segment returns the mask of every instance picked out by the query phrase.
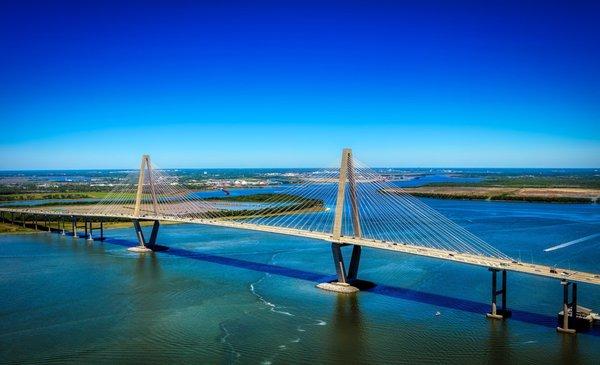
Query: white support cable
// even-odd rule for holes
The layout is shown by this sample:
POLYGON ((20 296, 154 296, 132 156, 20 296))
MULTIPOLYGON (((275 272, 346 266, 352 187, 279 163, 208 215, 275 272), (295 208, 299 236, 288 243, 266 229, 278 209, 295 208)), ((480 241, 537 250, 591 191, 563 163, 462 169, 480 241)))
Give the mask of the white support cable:
MULTIPOLYGON (((373 222, 369 230, 362 235, 366 238, 370 236, 376 239, 385 240, 385 234, 387 230, 385 226, 384 222, 381 222, 378 216, 377 211, 378 204, 370 195, 365 192, 364 182, 361 187, 359 184, 360 203, 361 203, 360 207, 364 208, 365 218, 361 215, 361 223, 363 220, 367 222, 371 221, 373 222)), ((403 234, 403 229, 399 232, 403 234)))
POLYGON ((409 202, 415 202, 427 210, 431 209, 431 213, 437 219, 434 221, 438 222, 438 230, 440 226, 442 230, 446 231, 449 238, 459 242, 467 242, 472 239, 473 244, 485 253, 494 256, 500 253, 491 246, 447 218, 440 213, 430 208, 419 200, 405 193, 409 202), (464 236, 462 239, 460 235, 464 236))
MULTIPOLYGON (((437 233, 440 228, 444 230, 451 238, 454 237, 457 243, 465 245, 469 241, 464 239, 468 238, 476 238, 475 247, 467 245, 470 251, 476 254, 480 254, 483 252, 485 256, 508 258, 508 257, 492 247, 492 246, 486 243, 447 218, 425 204, 418 199, 413 197, 406 193, 411 198, 404 199, 407 204, 415 206, 425 212, 430 213, 436 217, 438 222, 435 226, 437 228, 432 231, 437 233), (464 233, 465 238, 461 239, 454 235, 458 233, 464 233), (448 227, 441 226, 440 223, 445 223, 448 227), (415 205, 415 201, 421 206, 419 207, 415 205), (454 231, 451 230, 452 227, 454 231)), ((436 220, 432 219, 429 223, 424 222, 431 226, 431 223, 436 223, 436 220)), ((394 197, 397 202, 398 198, 392 194, 388 194, 393 197, 394 197)), ((381 186, 381 188, 386 189, 390 187, 381 186)), ((394 189, 399 189, 398 187, 394 187, 394 189)))
MULTIPOLYGON (((416 230, 416 232, 421 238, 415 242, 418 244, 426 244, 426 247, 439 248, 436 244, 436 242, 444 242, 443 238, 442 240, 432 237, 432 233, 429 227, 423 225, 419 217, 414 215, 414 212, 410 211, 402 202, 398 201, 395 204, 387 199, 385 199, 386 195, 380 195, 383 201, 382 206, 387 211, 386 215, 394 218, 394 212, 398 212, 400 213, 399 217, 406 218, 411 226, 416 230), (432 241, 431 238, 435 238, 432 241)), ((373 179, 374 183, 373 184, 378 188, 382 185, 377 181, 380 179, 373 179)), ((376 194, 379 189, 375 189, 376 194)), ((395 223, 391 222, 392 225, 399 223, 395 223)), ((434 236, 435 232, 433 232, 434 236)))
POLYGON ((284 190, 283 192, 275 194, 263 202, 260 203, 267 206, 257 217, 252 218, 247 221, 247 223, 254 224, 261 224, 270 225, 266 223, 272 220, 270 214, 280 214, 284 213, 288 209, 292 209, 292 207, 285 207, 285 205, 290 205, 290 201, 282 201, 281 198, 282 195, 289 195, 293 196, 292 201, 299 201, 302 197, 297 196, 296 192, 302 188, 306 187, 309 183, 305 183, 300 185, 296 185, 291 188, 289 186, 290 191, 284 190), (282 211, 282 205, 284 208, 282 211))
POLYGON ((124 177, 122 181, 118 181, 117 185, 109 192, 97 203, 91 207, 90 212, 97 212, 101 214, 113 214, 117 207, 115 207, 114 201, 120 202, 123 199, 127 198, 127 195, 125 191, 129 185, 129 181, 131 176, 135 173, 130 173, 124 177))
MULTIPOLYGON (((320 184, 315 184, 311 181, 307 181, 306 183, 294 190, 289 192, 282 193, 293 197, 284 203, 288 206, 282 210, 280 215, 271 219, 270 220, 269 225, 287 224, 291 216, 285 213, 291 212, 295 212, 298 204, 303 204, 306 200, 313 199, 319 199, 320 192, 321 188, 320 184)), ((297 215, 302 215, 300 214, 294 214, 298 219, 297 215)))
MULTIPOLYGON (((275 207, 275 209, 270 211, 273 212, 279 210, 279 215, 267 220, 266 224, 272 226, 279 225, 283 218, 289 218, 288 212, 295 212, 297 204, 301 204, 307 200, 317 196, 318 193, 312 192, 311 193, 310 189, 320 189, 320 187, 315 188, 315 186, 309 181, 301 186, 295 188, 291 191, 282 193, 283 194, 292 196, 291 200, 288 200, 283 203, 287 206, 283 210, 279 207, 275 207), (300 190, 305 188, 309 188, 309 193, 304 192, 300 190)), ((281 200, 279 200, 279 204, 281 204, 281 200)), ((265 212, 267 214, 271 213, 265 212)))
MULTIPOLYGON (((388 218, 388 221, 384 224, 392 226, 399 224, 399 221, 393 222, 389 220, 393 217, 396 217, 397 221, 399 217, 403 222, 406 217, 411 219, 405 222, 411 227, 414 227, 410 230, 413 234, 417 234, 422 237, 413 242, 424 244, 429 247, 435 247, 429 243, 427 239, 428 235, 418 223, 413 220, 410 214, 406 214, 406 212, 401 212, 399 216, 394 216, 392 211, 399 208, 403 209, 405 207, 395 207, 391 205, 389 201, 385 200, 381 195, 375 195, 379 198, 381 198, 377 205, 383 209, 384 213, 376 214, 379 216, 388 218)), ((401 232, 406 230, 404 226, 399 229, 385 230, 387 234, 397 231, 401 232)), ((369 179, 375 182, 379 179, 374 179, 368 175, 367 177, 369 179)), ((377 191, 375 188, 375 192, 377 191)))
MULTIPOLYGON (((434 240, 438 242, 442 245, 448 250, 447 242, 445 245, 446 240, 444 236, 440 234, 439 229, 434 228, 436 227, 431 228, 431 223, 427 220, 429 217, 423 214, 420 210, 415 210, 413 207, 412 212, 413 214, 417 213, 417 217, 422 224, 419 225, 424 225, 430 233, 434 235, 434 240)), ((398 200, 400 199, 394 199, 397 204, 393 204, 397 207, 404 207, 403 201, 398 200)), ((383 184, 378 184, 382 192, 386 188, 383 184)), ((470 248, 465 247, 469 252, 470 248)), ((450 250, 452 250, 452 246, 450 244, 450 250)), ((404 201, 410 203, 410 201, 404 201)))
POLYGON ((320 182, 317 191, 309 198, 322 201, 323 205, 323 210, 318 212, 310 212, 304 213, 299 215, 299 220, 297 224, 294 220, 290 225, 295 227, 299 229, 303 229, 306 225, 311 226, 321 219, 323 213, 326 211, 328 191, 332 190, 331 189, 331 184, 326 182, 320 182))
MULTIPOLYGON (((304 189, 311 186, 312 182, 311 183, 310 179, 306 179, 302 184, 299 184, 291 188, 292 189, 282 191, 280 194, 285 194, 293 196, 298 195, 301 197, 303 195, 300 193, 304 189)), ((292 202, 288 201, 287 204, 298 202, 302 199, 300 198, 296 198, 291 201, 292 202)), ((275 200, 276 201, 281 200, 276 196, 274 196, 274 197, 266 201, 267 202, 275 200)), ((287 209, 291 209, 294 207, 290 207, 287 209)), ((273 208, 276 210, 277 208, 278 207, 273 208)))
MULTIPOLYGON (((286 227, 296 227, 296 221, 304 219, 312 219, 315 217, 309 212, 303 212, 305 213, 291 214, 286 217, 282 217, 278 219, 274 223, 274 225, 286 227)), ((307 199, 313 200, 321 200, 322 194, 328 187, 324 184, 316 184, 312 192, 311 190, 303 196, 301 202, 307 199)))
MULTIPOLYGON (((163 190, 171 198, 167 199, 167 204, 178 205, 184 208, 184 215, 188 214, 193 218, 197 218, 204 219, 209 213, 213 214, 212 210, 216 210, 213 206, 202 200, 193 200, 188 197, 190 191, 184 188, 179 189, 169 183, 169 175, 162 176, 166 184, 162 184, 163 190)), ((177 211, 174 215, 180 216, 177 211)), ((159 170, 155 165, 154 169, 159 170)))
MULTIPOLYGON (((375 200, 378 198, 383 198, 377 195, 372 199, 376 201, 375 205, 384 210, 385 211, 391 212, 391 209, 386 206, 390 204, 384 199, 375 200)), ((391 222, 390 220, 393 215, 386 213, 380 213, 376 214, 377 218, 383 217, 388 219, 386 220, 388 221, 381 223, 392 227, 396 224, 399 224, 399 222, 391 222)), ((422 242, 424 237, 419 226, 409 221, 404 222, 410 227, 414 227, 409 230, 413 235, 413 237, 415 233, 422 235, 421 240, 422 242), (415 228, 419 229, 415 232, 415 228)), ((383 233, 392 234, 396 231, 402 232, 406 231, 405 227, 400 227, 400 229, 383 229, 383 233)), ((398 220, 405 221, 406 214, 402 213, 395 218, 398 220)), ((367 175, 367 179, 375 181, 377 180, 367 175)), ((365 196, 371 196, 365 192, 365 196)), ((389 237, 385 239, 389 240, 389 237)), ((419 242, 418 240, 415 242, 419 242)))
POLYGON ((336 193, 335 185, 331 183, 325 182, 324 185, 324 193, 322 197, 323 204, 324 210, 315 214, 314 219, 309 220, 307 219, 298 229, 305 229, 309 231, 313 231, 315 230, 314 226, 319 226, 330 214, 327 206, 328 206, 330 200, 336 193), (308 226, 305 225, 309 222, 308 226))
MULTIPOLYGON (((446 249, 453 250, 453 246, 448 244, 444 236, 440 234, 440 232, 434 228, 431 228, 430 224, 426 221, 428 217, 423 215, 421 211, 412 209, 409 218, 418 218, 418 227, 427 231, 426 235, 433 235, 433 240, 439 244, 446 247, 443 248, 446 249), (414 216, 415 213, 418 216, 414 216)), ((393 207, 399 208, 409 207, 405 205, 406 201, 401 201, 395 198, 396 204, 393 204, 393 207)), ((377 182, 380 191, 386 191, 384 185, 377 182)), ((436 247, 435 245, 432 246, 436 247)))
POLYGON ((357 181, 356 185, 359 215, 360 218, 361 232, 362 237, 367 237, 373 233, 377 232, 378 228, 381 229, 379 226, 379 222, 375 220, 373 215, 372 210, 371 204, 368 197, 361 193, 362 183, 358 182, 357 181))
MULTIPOLYGON (((306 228, 306 230, 313 232, 321 232, 325 233, 327 229, 327 223, 330 216, 333 220, 332 212, 331 208, 328 207, 335 198, 334 197, 336 194, 336 187, 334 183, 327 181, 323 182, 324 186, 324 193, 322 199, 324 206, 324 210, 314 215, 314 219, 307 221, 308 225, 306 228)), ((301 229, 305 229, 304 228, 307 224, 305 223, 301 229)))
MULTIPOLYGON (((366 181, 361 183, 357 183, 360 205, 358 207, 362 209, 361 222, 373 222, 363 234, 364 238, 372 237, 381 240, 386 240, 384 234, 386 233, 387 229, 384 224, 380 220, 380 214, 377 214, 377 209, 379 205, 367 192, 366 185, 366 181)), ((359 178, 362 178, 362 173, 358 168, 357 170, 359 178)))
MULTIPOLYGON (((291 210, 295 209, 294 204, 302 202, 306 199, 317 199, 321 200, 322 196, 321 191, 326 190, 328 187, 327 181, 339 175, 336 171, 330 172, 326 170, 325 175, 320 177, 321 181, 315 184, 309 179, 303 184, 289 192, 285 191, 287 195, 298 196, 290 201, 285 202, 290 206, 282 212, 286 213, 291 210), (306 192, 307 188, 309 192, 306 192)), ((275 225, 279 226, 281 224, 290 225, 289 217, 276 217, 267 222, 268 225, 275 225)), ((300 214, 293 214, 293 216, 300 216, 293 218, 310 219, 318 219, 318 214, 310 213, 302 213, 300 214)))

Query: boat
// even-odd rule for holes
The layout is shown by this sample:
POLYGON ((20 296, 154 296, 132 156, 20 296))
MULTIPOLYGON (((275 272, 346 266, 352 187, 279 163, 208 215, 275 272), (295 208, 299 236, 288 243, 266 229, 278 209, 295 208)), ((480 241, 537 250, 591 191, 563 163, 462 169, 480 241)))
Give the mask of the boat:
MULTIPOLYGON (((600 316, 598 313, 594 312, 591 309, 578 305, 577 304, 576 322, 574 325, 578 327, 588 328, 594 325, 600 324, 600 316)), ((562 318, 564 314, 564 311, 559 311, 558 316, 559 322, 562 323, 562 318)), ((570 307, 567 313, 570 317, 572 314, 572 308, 570 307)))

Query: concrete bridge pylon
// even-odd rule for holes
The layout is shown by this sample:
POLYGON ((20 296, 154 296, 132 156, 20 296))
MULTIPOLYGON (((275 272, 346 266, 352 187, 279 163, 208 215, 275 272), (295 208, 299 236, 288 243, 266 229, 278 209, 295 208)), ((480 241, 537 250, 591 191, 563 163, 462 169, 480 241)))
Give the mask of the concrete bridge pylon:
POLYGON ((316 285, 322 289, 345 293, 351 293, 356 292, 360 289, 351 284, 357 283, 357 277, 361 254, 361 246, 345 244, 340 241, 345 233, 349 233, 355 238, 362 238, 358 191, 352 151, 350 148, 344 148, 342 152, 336 201, 332 234, 333 241, 331 245, 334 264, 337 276, 337 281, 327 283, 323 283, 316 285), (346 195, 348 195, 352 227, 345 230, 343 226, 346 203, 346 195), (347 271, 344 261, 342 250, 343 246, 352 246, 351 258, 349 266, 347 271))
MULTIPOLYGON (((146 177, 150 188, 150 194, 152 205, 152 211, 154 216, 158 216, 159 213, 158 206, 155 183, 150 156, 148 155, 143 155, 141 161, 136 194, 133 217, 140 217, 141 209, 144 197, 144 187, 146 184, 146 177)), ((163 251, 166 247, 157 245, 156 240, 160 224, 158 220, 154 220, 152 228, 150 240, 146 242, 141 226, 140 219, 134 219, 133 224, 139 244, 139 246, 129 248, 130 251, 142 253, 154 251, 159 248, 163 251)))

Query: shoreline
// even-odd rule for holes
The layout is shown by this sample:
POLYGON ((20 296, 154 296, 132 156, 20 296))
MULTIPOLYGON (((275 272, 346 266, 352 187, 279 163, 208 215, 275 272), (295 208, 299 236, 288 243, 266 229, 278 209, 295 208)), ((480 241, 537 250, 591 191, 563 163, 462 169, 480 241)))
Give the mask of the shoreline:
POLYGON ((423 186, 412 188, 397 188, 385 189, 386 193, 398 194, 407 193, 417 197, 423 197, 440 199, 461 200, 513 201, 524 202, 569 203, 574 203, 597 204, 600 198, 600 189, 576 188, 517 188, 495 187, 472 187, 468 186, 438 187, 423 186))

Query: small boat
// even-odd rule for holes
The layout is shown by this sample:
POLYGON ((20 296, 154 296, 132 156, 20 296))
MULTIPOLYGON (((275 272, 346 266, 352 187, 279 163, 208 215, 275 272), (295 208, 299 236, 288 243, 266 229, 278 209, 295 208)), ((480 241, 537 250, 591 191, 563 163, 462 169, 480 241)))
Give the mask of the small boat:
POLYGON ((436 310, 435 316, 440 316, 441 314, 441 312, 437 311, 436 310))
MULTIPOLYGON (((578 305, 577 306, 576 320, 578 324, 588 326, 597 325, 600 320, 600 316, 598 313, 594 312, 591 309, 578 305)), ((558 319, 562 321, 562 318, 564 314, 564 311, 560 311, 558 314, 558 319)), ((572 315, 573 308, 569 307, 567 313, 571 317, 572 315)))

